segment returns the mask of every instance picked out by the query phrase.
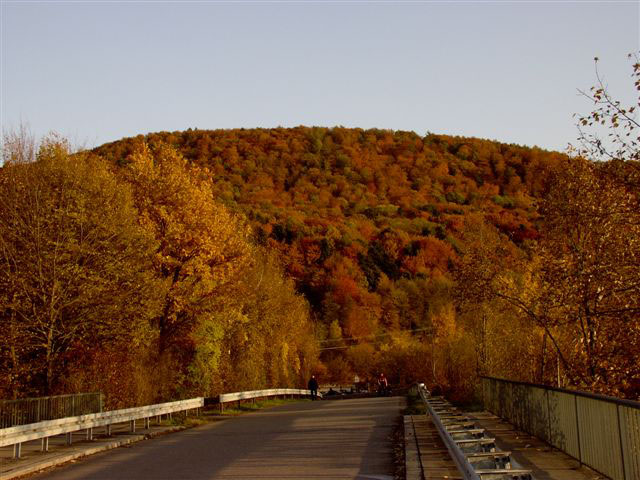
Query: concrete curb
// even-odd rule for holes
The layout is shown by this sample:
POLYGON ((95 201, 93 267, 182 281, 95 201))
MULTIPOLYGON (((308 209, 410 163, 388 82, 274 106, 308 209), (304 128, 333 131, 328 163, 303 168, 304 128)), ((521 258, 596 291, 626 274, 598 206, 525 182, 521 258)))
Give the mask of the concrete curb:
POLYGON ((10 480, 37 472, 52 467, 60 465, 87 456, 119 447, 125 445, 152 438, 161 435, 175 432, 187 429, 190 427, 178 426, 174 426, 166 429, 137 435, 130 435, 125 438, 113 440, 93 447, 90 445, 78 452, 53 454, 48 458, 44 458, 39 462, 28 465, 16 465, 15 468, 0 474, 0 480, 10 480))

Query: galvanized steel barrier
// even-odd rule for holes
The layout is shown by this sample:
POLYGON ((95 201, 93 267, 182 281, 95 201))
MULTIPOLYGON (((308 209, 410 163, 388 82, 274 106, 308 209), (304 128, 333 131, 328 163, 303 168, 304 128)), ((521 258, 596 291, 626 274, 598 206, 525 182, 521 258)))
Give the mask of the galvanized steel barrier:
POLYGON ((484 429, 476 427, 473 420, 458 410, 442 397, 431 396, 423 384, 418 384, 418 391, 428 410, 437 431, 464 480, 534 480, 530 470, 513 468, 510 452, 502 452, 497 449, 494 438, 486 436, 484 429))
POLYGON ((484 408, 515 425, 519 429, 535 436, 575 458, 586 465, 614 480, 640 480, 640 402, 631 401, 582 392, 489 377, 481 377, 484 408))
POLYGON ((92 413, 100 413, 103 409, 104 402, 102 393, 82 393, 76 394, 9 400, 0 400, 0 429, 43 421, 92 413))

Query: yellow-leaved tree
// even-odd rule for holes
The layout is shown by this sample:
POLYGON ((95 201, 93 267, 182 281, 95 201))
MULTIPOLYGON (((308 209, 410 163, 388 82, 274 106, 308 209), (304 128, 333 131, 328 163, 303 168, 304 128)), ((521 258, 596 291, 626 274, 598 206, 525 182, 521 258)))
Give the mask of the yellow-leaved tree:
MULTIPOLYGON (((152 335, 150 321, 161 309, 162 286, 152 274, 150 253, 157 248, 153 237, 139 226, 130 190, 119 183, 103 161, 80 153, 72 155, 66 142, 53 136, 42 143, 34 160, 26 148, 35 151, 30 143, 5 141, 3 156, 6 165, 0 170, 0 337, 4 339, 0 347, 0 392, 14 396, 48 394, 65 389, 62 381, 77 364, 77 358, 92 358, 96 352, 113 352, 125 346, 131 351, 145 347, 152 335)), ((105 354, 105 369, 113 366, 109 356, 105 354)))
POLYGON ((243 313, 243 319, 226 332, 223 362, 225 367, 224 384, 219 387, 226 390, 257 389, 267 387, 303 387, 316 361, 318 353, 309 314, 309 305, 303 297, 295 292, 293 281, 285 277, 283 269, 274 252, 269 252, 265 249, 256 249, 253 264, 245 271, 239 291, 237 309, 243 313))
POLYGON ((241 219, 235 217, 222 205, 214 200, 208 172, 190 164, 170 146, 160 143, 151 146, 142 142, 127 159, 121 175, 132 186, 141 224, 159 243, 154 252, 154 266, 163 283, 166 292, 161 311, 155 320, 159 331, 158 350, 161 360, 161 383, 166 389, 158 394, 163 397, 200 390, 211 383, 201 376, 213 377, 216 373, 224 331, 243 316, 233 309, 234 301, 232 296, 241 274, 251 260, 252 247, 249 242, 249 229, 241 219), (206 372, 198 371, 199 379, 192 376, 195 360, 200 366, 208 365, 206 372))
POLYGON ((638 323, 640 312, 640 213, 637 209, 638 199, 637 191, 608 173, 611 165, 592 162, 579 158, 569 159, 567 168, 559 171, 553 176, 542 210, 545 216, 544 237, 540 245, 542 284, 542 293, 546 302, 546 321, 563 333, 565 354, 570 380, 576 385, 615 395, 625 394, 634 397, 640 395, 640 365, 637 360, 640 349, 640 327, 638 323))

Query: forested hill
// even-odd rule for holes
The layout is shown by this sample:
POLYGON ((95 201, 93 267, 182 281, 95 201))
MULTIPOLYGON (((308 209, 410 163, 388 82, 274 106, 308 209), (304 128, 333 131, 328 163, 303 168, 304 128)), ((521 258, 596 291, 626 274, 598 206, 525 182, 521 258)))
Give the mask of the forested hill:
MULTIPOLYGON (((145 143, 154 151, 167 143, 211 175, 217 198, 232 210, 244 214, 253 226, 256 241, 280 249, 288 271, 312 305, 324 346, 346 346, 337 339, 349 337, 348 345, 380 337, 381 332, 415 329, 433 329, 437 323, 447 322, 442 299, 450 284, 450 271, 464 246, 465 225, 470 222, 494 224, 502 234, 502 242, 523 246, 538 237, 536 199, 544 193, 545 181, 551 166, 565 160, 563 154, 486 140, 429 134, 425 138, 411 132, 338 128, 298 128, 164 132, 129 138, 101 146, 94 152, 118 165, 125 165, 130 154, 145 143)), ((331 365, 331 370, 358 370, 355 359, 350 366, 331 365)), ((333 350, 324 354, 325 362, 332 363, 333 350)))

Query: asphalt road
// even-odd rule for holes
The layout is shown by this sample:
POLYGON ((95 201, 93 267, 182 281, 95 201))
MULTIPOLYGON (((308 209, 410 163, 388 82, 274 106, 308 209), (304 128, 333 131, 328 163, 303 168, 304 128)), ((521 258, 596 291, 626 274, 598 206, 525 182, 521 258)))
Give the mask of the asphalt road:
POLYGON ((236 417, 142 442, 93 456, 73 464, 66 465, 32 477, 39 480, 68 480, 85 479, 108 480, 161 479, 336 479, 393 480, 393 459, 391 434, 404 405, 404 397, 387 397, 294 403, 236 417))

